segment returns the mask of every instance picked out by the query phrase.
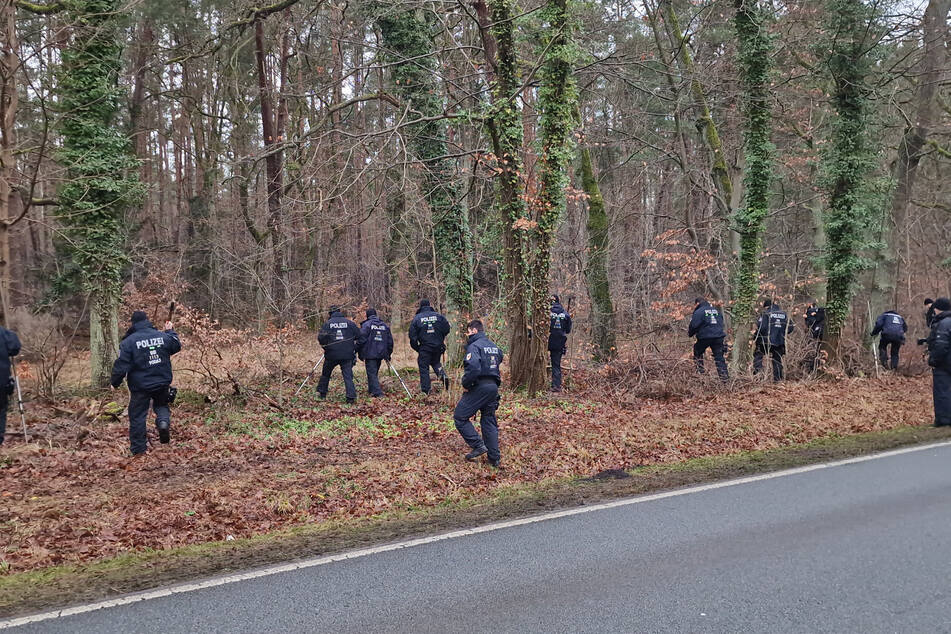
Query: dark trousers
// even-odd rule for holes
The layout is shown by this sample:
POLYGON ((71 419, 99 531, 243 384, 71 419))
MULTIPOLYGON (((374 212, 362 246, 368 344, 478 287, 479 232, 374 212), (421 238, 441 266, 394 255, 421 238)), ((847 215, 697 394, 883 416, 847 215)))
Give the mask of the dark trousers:
POLYGON ((937 368, 933 368, 933 396, 935 415, 935 425, 951 425, 951 372, 945 369, 937 368))
POLYGON ((551 368, 551 386, 553 390, 560 390, 562 386, 562 369, 561 364, 564 353, 564 349, 559 350, 550 350, 551 368))
POLYGON ((442 351, 438 349, 434 350, 422 349, 418 351, 418 365, 421 391, 427 395, 431 388, 430 367, 439 379, 444 379, 445 375, 441 362, 442 351))
POLYGON ((156 425, 162 422, 170 424, 170 409, 168 403, 168 385, 151 391, 130 391, 130 398, 128 410, 130 425, 130 449, 133 454, 145 453, 147 446, 146 424, 150 407, 154 410, 156 417, 156 425))
POLYGON ((2 444, 4 440, 5 430, 6 426, 9 401, 9 395, 4 390, 0 390, 0 444, 2 444))
POLYGON ((365 359, 365 365, 367 376, 368 391, 371 396, 383 396, 383 391, 380 384, 378 374, 381 366, 382 360, 378 359, 365 359))
POLYGON ((324 359, 321 377, 318 383, 317 390, 321 397, 326 397, 331 376, 335 367, 340 366, 346 392, 347 399, 356 400, 357 394, 353 379, 353 359, 339 360, 328 360, 324 359))
POLYGON ((469 447, 475 449, 484 445, 488 450, 488 459, 495 462, 500 458, 498 425, 496 417, 496 413, 499 403, 498 385, 493 381, 488 380, 479 382, 476 386, 464 392, 454 411, 454 421, 457 429, 469 447), (481 437, 470 420, 477 412, 481 412, 480 421, 481 437))
POLYGON ((763 362, 764 356, 768 354, 771 358, 773 375, 773 380, 778 381, 782 380, 784 376, 784 371, 783 358, 785 354, 785 346, 770 346, 764 343, 756 343, 753 361, 754 373, 761 373, 763 370, 763 362))
POLYGON ((707 348, 709 348, 714 359, 718 374, 725 382, 729 377, 728 368, 724 356, 724 338, 716 338, 712 339, 698 339, 694 346, 694 357, 699 374, 705 374, 704 361, 704 355, 707 348))
POLYGON ((887 348, 891 345, 890 355, 891 369, 897 369, 899 362, 899 352, 903 342, 881 338, 878 345, 879 355, 879 361, 883 367, 888 368, 888 364, 889 356, 887 348))

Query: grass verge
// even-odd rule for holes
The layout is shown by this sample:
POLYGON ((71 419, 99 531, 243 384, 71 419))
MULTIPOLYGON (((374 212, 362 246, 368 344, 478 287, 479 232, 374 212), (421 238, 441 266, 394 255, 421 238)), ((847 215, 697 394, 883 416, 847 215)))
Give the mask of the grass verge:
POLYGON ((680 463, 641 467, 627 472, 631 477, 603 479, 595 478, 572 478, 508 487, 488 498, 476 498, 445 505, 389 512, 370 518, 324 522, 234 541, 205 543, 170 550, 137 552, 85 565, 59 566, 37 571, 0 576, 0 616, 14 616, 152 588, 189 579, 331 553, 510 518, 701 483, 732 478, 882 451, 904 446, 951 439, 951 428, 903 427, 883 432, 824 438, 809 443, 768 450, 694 459, 680 463))

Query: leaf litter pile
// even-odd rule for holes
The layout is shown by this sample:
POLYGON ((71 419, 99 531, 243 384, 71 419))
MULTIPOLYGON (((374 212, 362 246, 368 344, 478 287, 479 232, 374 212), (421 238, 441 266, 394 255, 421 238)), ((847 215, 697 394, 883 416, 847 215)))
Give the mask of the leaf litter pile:
MULTIPOLYGON (((290 526, 486 498, 514 485, 742 451, 772 448, 827 437, 930 423, 930 389, 927 378, 894 376, 878 379, 848 379, 750 386, 681 398, 613 399, 595 387, 584 387, 575 394, 516 399, 504 391, 499 415, 504 468, 498 471, 462 460, 466 447, 455 430, 448 399, 409 400, 394 393, 350 407, 301 397, 280 410, 264 405, 242 409, 192 403, 175 406, 172 445, 160 445, 149 422, 150 451, 144 458, 129 459, 126 419, 99 415, 65 416, 80 406, 79 401, 33 411, 33 443, 10 437, 0 452, 0 571, 8 574, 66 563, 87 562, 134 550, 158 549, 255 535, 290 526)), ((18 419, 11 411, 9 431, 19 430, 18 419)))

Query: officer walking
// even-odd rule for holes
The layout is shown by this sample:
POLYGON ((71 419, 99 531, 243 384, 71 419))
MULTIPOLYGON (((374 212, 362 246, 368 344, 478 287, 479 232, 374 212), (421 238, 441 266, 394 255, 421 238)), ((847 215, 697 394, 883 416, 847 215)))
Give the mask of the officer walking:
POLYGON ((714 359, 719 377, 724 381, 730 379, 724 355, 724 340, 726 335, 723 325, 723 319, 721 311, 714 307, 703 297, 697 297, 695 301, 695 307, 688 330, 688 336, 696 336, 697 340, 694 346, 694 357, 699 374, 705 373, 704 364, 704 353, 708 347, 714 359))
POLYGON ((486 454, 490 465, 497 468, 501 465, 496 414, 499 403, 499 388, 501 381, 499 367, 503 359, 503 352, 485 335, 483 323, 477 319, 469 322, 467 331, 468 337, 462 382, 462 386, 466 390, 454 410, 454 420, 456 427, 471 450, 464 458, 469 461, 474 461, 486 454), (480 424, 482 435, 476 432, 473 424, 469 419, 481 411, 480 424))
POLYGON ((353 367, 356 356, 356 351, 362 347, 363 341, 360 328, 352 321, 346 318, 339 307, 331 306, 329 314, 329 319, 321 328, 318 334, 318 342, 323 347, 325 356, 321 376, 317 386, 318 395, 322 401, 326 398, 330 379, 335 367, 340 366, 346 390, 346 403, 351 404, 355 403, 357 395, 353 380, 353 367))
POLYGON ((777 304, 767 299, 763 305, 764 310, 758 318, 755 339, 755 348, 753 360, 754 373, 761 373, 763 369, 763 357, 768 354, 771 358, 774 381, 781 381, 784 376, 783 358, 786 351, 786 335, 794 330, 793 324, 789 321, 787 313, 777 304))
POLYGON ((3 345, 0 351, 0 445, 3 444, 7 419, 7 414, 9 403, 9 397, 14 393, 16 388, 11 375, 11 358, 19 355, 21 348, 21 343, 15 332, 0 327, 0 341, 3 345))
POLYGON ((888 347, 890 346, 891 369, 897 369, 899 362, 899 351, 905 340, 905 334, 907 330, 907 325, 903 317, 894 310, 890 310, 881 314, 877 319, 873 330, 870 335, 872 337, 881 334, 878 346, 880 363, 883 367, 888 368, 888 347))
POLYGON ((812 339, 816 341, 821 341, 824 335, 825 323, 825 308, 818 306, 818 300, 814 299, 811 304, 807 307, 805 314, 805 325, 812 339))
POLYGON ((551 295, 552 305, 550 311, 550 331, 548 341, 548 346, 551 362, 551 391, 555 393, 561 392, 562 384, 562 369, 561 362, 566 350, 567 336, 571 332, 572 324, 571 317, 560 303, 559 295, 551 295))
POLYGON ((382 360, 390 361, 394 345, 390 327, 378 317, 375 309, 369 307, 366 311, 366 320, 360 325, 361 337, 364 343, 358 352, 359 357, 364 361, 367 375, 368 391, 371 397, 383 397, 383 392, 379 381, 378 374, 382 360))
POLYGON ((951 299, 943 297, 934 301, 935 315, 931 324, 931 329, 927 342, 929 354, 928 363, 932 369, 933 377, 933 397, 935 416, 934 426, 951 426, 951 299))
POLYGON ((448 390, 449 380, 441 364, 441 357, 446 349, 444 341, 450 330, 450 325, 447 319, 432 308, 428 299, 422 299, 419 303, 419 307, 409 329, 409 341, 411 346, 418 354, 418 365, 420 377, 420 387, 423 394, 428 394, 431 388, 430 367, 434 371, 438 379, 442 380, 444 387, 448 390))
POLYGON ((170 443, 170 423, 169 390, 173 379, 171 356, 181 351, 181 342, 170 321, 166 321, 164 332, 156 330, 144 311, 134 311, 131 318, 131 325, 119 347, 119 357, 114 363, 111 378, 112 388, 118 388, 126 378, 130 394, 128 410, 130 425, 130 449, 134 456, 144 454, 147 449, 146 423, 150 406, 155 413, 160 442, 164 444, 170 443))

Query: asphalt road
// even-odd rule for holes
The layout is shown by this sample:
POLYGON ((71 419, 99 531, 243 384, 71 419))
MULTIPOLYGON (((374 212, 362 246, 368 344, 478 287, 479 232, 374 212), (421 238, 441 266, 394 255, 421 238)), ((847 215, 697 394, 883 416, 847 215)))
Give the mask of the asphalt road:
POLYGON ((861 462, 658 499, 414 546, 27 625, 16 632, 355 632, 375 634, 389 632, 951 632, 951 445, 861 462))

